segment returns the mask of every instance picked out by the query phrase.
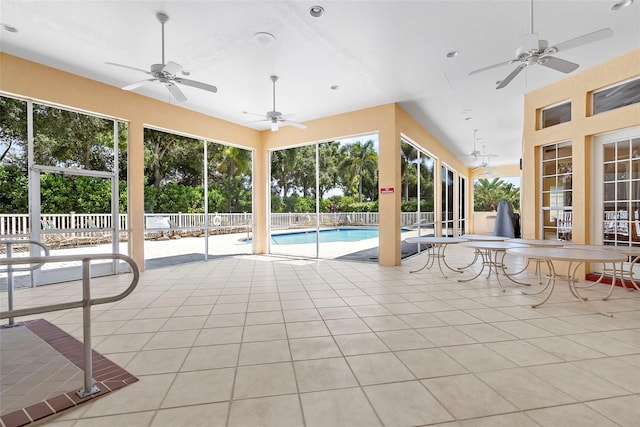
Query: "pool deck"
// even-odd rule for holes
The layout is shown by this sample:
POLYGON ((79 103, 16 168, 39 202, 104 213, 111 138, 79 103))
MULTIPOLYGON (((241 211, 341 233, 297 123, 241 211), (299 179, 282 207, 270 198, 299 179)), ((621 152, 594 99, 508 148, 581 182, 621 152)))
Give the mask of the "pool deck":
MULTIPOLYGON (((144 244, 145 256, 145 268, 154 268, 204 260, 204 237, 185 237, 184 238, 154 241, 146 240, 144 244)), ((350 242, 320 242, 318 258, 323 259, 344 259, 367 262, 377 262, 379 241, 377 237, 350 242)), ((244 232, 209 236, 208 250, 209 258, 246 254, 251 254, 253 249, 252 244, 245 240, 251 236, 244 232)), ((274 255, 282 255, 300 258, 316 258, 316 243, 279 245, 271 243, 270 253, 274 255)), ((107 244, 56 249, 51 250, 51 255, 68 255, 103 254, 112 253, 112 244, 107 244)), ((65 263, 47 264, 41 268, 45 270, 65 268, 79 266, 78 263, 65 263)), ((28 286, 26 273, 15 274, 16 280, 15 287, 28 286)), ((416 245, 410 245, 404 242, 402 248, 403 258, 416 252, 416 245)), ((0 273, 0 290, 6 290, 6 273, 0 273)), ((417 236, 417 229, 401 233, 404 240, 409 237, 417 236)), ((119 253, 129 255, 127 243, 120 243, 119 253)), ((28 253, 18 253, 14 256, 28 256, 28 253)))

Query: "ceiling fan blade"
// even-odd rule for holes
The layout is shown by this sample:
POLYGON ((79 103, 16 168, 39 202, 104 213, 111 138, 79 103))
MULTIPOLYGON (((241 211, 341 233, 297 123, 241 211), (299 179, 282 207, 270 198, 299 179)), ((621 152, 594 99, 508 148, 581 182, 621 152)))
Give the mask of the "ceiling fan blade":
POLYGON ((173 83, 174 82, 171 82, 167 83, 167 88, 177 101, 182 102, 186 101, 187 99, 186 97, 178 87, 178 86, 173 83))
POLYGON ((162 69, 162 72, 171 75, 176 75, 183 68, 181 65, 171 61, 170 61, 166 63, 162 69))
POLYGON ((257 120, 253 122, 262 121, 269 121, 269 119, 264 117, 266 116, 263 114, 256 113, 245 111, 243 111, 243 114, 250 115, 258 116, 264 118, 261 120, 257 120))
POLYGON ((285 120, 281 122, 285 125, 290 125, 297 128, 301 129, 305 129, 308 127, 305 125, 297 122, 286 120, 285 120))
POLYGON ((513 59, 515 60, 510 60, 495 64, 484 67, 470 72, 469 75, 473 75, 482 72, 505 65, 510 64, 517 60, 513 59))
POLYGON ((562 59, 556 57, 550 56, 545 56, 537 63, 546 67, 565 73, 570 73, 578 68, 579 66, 578 64, 562 59))
POLYGON ((149 75, 151 74, 149 71, 134 67, 126 65, 109 62, 105 62, 105 64, 133 70, 137 71, 142 72, 149 75))
POLYGON ((133 90, 147 83, 152 82, 158 80, 154 78, 152 79, 147 79, 133 83, 129 85, 123 87, 120 89, 127 90, 133 90))
POLYGON ((526 63, 523 63, 517 66, 507 77, 500 82, 496 88, 496 89, 500 89, 503 88, 509 84, 527 65, 526 63))
POLYGON ((175 81, 184 85, 204 90, 215 93, 217 92, 217 87, 204 83, 188 79, 180 78, 176 78, 175 81))
POLYGON ((609 28, 605 28, 597 31, 562 42, 555 45, 546 50, 553 53, 567 50, 572 48, 604 39, 613 35, 613 31, 609 28))

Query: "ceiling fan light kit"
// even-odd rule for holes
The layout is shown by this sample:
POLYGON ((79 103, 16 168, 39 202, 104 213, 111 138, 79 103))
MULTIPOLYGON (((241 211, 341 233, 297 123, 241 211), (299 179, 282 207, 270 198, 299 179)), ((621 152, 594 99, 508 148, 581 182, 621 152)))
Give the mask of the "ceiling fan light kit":
MULTIPOLYGON (((212 85, 176 76, 184 69, 181 65, 171 61, 165 63, 164 25, 169 19, 168 15, 159 11, 155 16, 161 25, 161 58, 162 62, 159 64, 152 64, 148 71, 134 67, 115 63, 107 62, 106 64, 139 71, 151 76, 150 78, 127 85, 121 88, 124 90, 133 90, 148 83, 159 83, 165 85, 170 93, 177 101, 182 102, 188 100, 176 83, 214 93, 217 93, 217 88, 212 85)), ((184 70, 183 75, 190 75, 188 71, 184 70)))
POLYGON ((245 110, 244 114, 250 114, 264 117, 264 119, 258 120, 254 122, 269 122, 270 124, 271 131, 275 132, 279 130, 280 126, 285 126, 290 125, 297 128, 302 129, 306 129, 306 125, 290 120, 286 117, 289 115, 284 115, 280 112, 276 110, 276 92, 275 85, 278 80, 278 76, 272 75, 270 78, 272 82, 273 88, 273 110, 269 111, 264 115, 255 113, 250 113, 245 110))
POLYGON ((469 75, 472 75, 509 64, 514 64, 519 63, 515 69, 503 79, 496 82, 496 89, 500 89, 505 87, 523 70, 528 66, 541 65, 567 74, 572 72, 578 68, 578 64, 553 56, 555 54, 573 48, 604 39, 613 35, 613 31, 609 28, 603 29, 590 33, 550 46, 547 40, 539 39, 538 34, 533 32, 533 0, 530 1, 530 33, 521 36, 520 46, 516 51, 515 58, 510 60, 487 66, 470 72, 469 75))

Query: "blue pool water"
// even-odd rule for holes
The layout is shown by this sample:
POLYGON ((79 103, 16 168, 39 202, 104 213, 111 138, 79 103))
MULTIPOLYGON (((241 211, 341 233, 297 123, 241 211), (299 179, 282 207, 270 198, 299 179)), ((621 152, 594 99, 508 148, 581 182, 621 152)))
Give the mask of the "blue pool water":
MULTIPOLYGON (((370 228, 340 228, 336 229, 319 230, 319 239, 320 243, 329 242, 350 242, 373 238, 377 238, 379 234, 379 230, 370 228)), ((273 244, 284 245, 316 243, 316 234, 314 229, 313 231, 296 232, 281 234, 275 234, 270 237, 273 244)))

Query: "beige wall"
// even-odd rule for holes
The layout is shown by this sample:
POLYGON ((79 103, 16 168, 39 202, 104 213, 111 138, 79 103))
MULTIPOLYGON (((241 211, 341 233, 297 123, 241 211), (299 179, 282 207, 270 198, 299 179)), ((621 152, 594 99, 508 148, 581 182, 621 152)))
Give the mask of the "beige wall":
MULTIPOLYGON (((24 98, 64 106, 126 121, 129 125, 129 222, 131 229, 130 252, 139 265, 144 266, 143 238, 144 234, 143 215, 144 211, 143 194, 143 129, 148 126, 251 149, 254 153, 254 221, 255 253, 265 253, 267 246, 267 204, 270 181, 266 175, 268 168, 268 150, 283 147, 363 134, 378 133, 381 158, 386 160, 379 165, 380 187, 395 187, 394 195, 380 195, 380 265, 398 265, 400 261, 400 138, 403 134, 438 158, 436 169, 438 176, 442 162, 468 176, 469 170, 441 144, 396 104, 388 104, 307 122, 307 130, 285 127, 276 133, 269 131, 262 132, 149 98, 111 86, 5 54, 0 53, 0 92, 24 98)), ((438 179, 435 195, 440 196, 438 179)), ((439 199, 436 204, 439 210, 439 199)))
POLYGON ((640 75, 640 48, 594 67, 572 75, 558 82, 525 95, 524 105, 523 154, 523 166, 521 202, 523 236, 529 238, 540 238, 539 224, 541 220, 540 183, 540 146, 570 140, 572 141, 573 169, 573 242, 578 243, 591 243, 592 239, 590 226, 592 218, 590 196, 593 191, 590 187, 592 165, 590 156, 591 150, 591 137, 595 135, 640 125, 640 104, 635 104, 596 115, 590 116, 590 92, 640 75), (540 109, 570 99, 572 103, 572 121, 543 129, 539 129, 538 114, 540 109))

